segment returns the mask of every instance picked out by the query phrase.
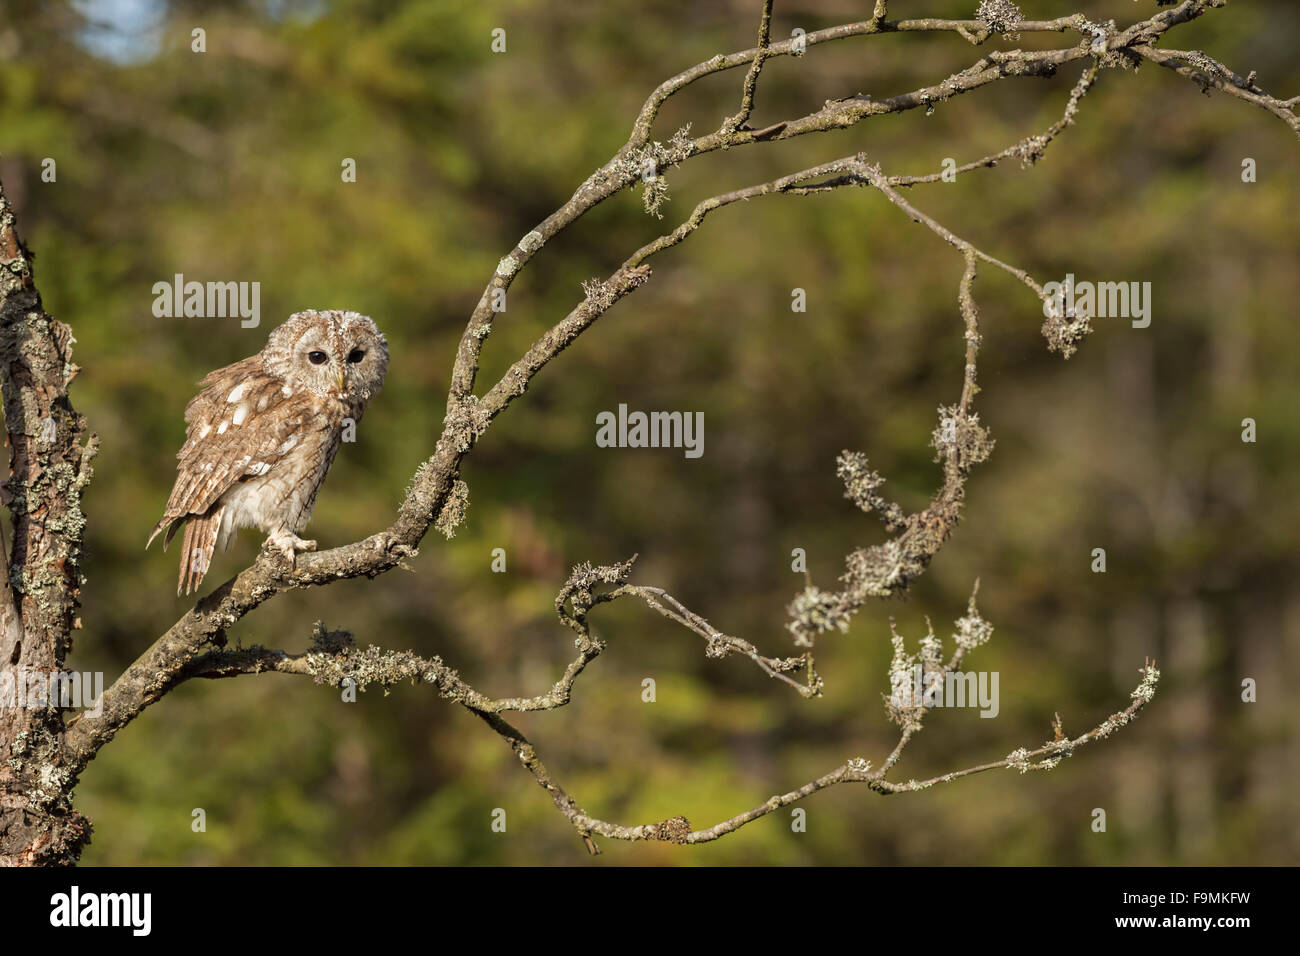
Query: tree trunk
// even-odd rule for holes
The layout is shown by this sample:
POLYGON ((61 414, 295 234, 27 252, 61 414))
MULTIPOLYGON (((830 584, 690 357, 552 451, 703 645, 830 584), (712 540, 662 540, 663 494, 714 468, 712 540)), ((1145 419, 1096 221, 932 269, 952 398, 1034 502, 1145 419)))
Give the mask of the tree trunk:
POLYGON ((89 477, 95 441, 83 449, 80 441, 85 425, 68 401, 66 388, 78 369, 70 362, 71 330, 45 313, 32 275, 31 256, 18 239, 13 211, 0 182, 0 382, 12 472, 3 486, 3 500, 12 514, 12 551, 0 541, 0 716, 0 865, 59 865, 75 863, 91 832, 89 821, 71 809, 75 774, 61 764, 64 721, 57 692, 50 700, 51 676, 62 672, 76 618, 81 577, 78 564, 84 520, 80 508, 80 493, 89 477))

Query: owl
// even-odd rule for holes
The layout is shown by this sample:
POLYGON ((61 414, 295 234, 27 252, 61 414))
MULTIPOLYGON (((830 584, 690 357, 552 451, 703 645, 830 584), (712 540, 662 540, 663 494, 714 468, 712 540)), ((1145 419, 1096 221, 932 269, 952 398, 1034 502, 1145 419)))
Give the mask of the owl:
POLYGON ((317 494, 338 450, 344 428, 359 421, 368 403, 382 388, 388 362, 387 342, 370 318, 352 311, 300 311, 272 331, 262 352, 208 374, 199 384, 202 390, 186 405, 187 439, 178 453, 178 475, 165 509, 146 546, 165 529, 164 549, 183 524, 184 529, 177 594, 195 591, 205 575, 216 547, 226 548, 239 528, 256 527, 266 534, 268 543, 293 561, 296 552, 315 549, 315 543, 297 537, 310 520, 317 494))

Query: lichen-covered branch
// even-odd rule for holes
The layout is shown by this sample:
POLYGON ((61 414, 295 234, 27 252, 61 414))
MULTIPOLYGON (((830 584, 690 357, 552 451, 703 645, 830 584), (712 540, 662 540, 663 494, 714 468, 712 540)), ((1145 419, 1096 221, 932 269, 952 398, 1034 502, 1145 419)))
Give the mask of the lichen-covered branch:
MULTIPOLYGON (((954 168, 947 181, 954 181, 957 176, 982 168, 992 168, 1006 158, 1018 158, 1024 166, 1031 166, 1040 159, 1050 144, 1068 127, 1074 123, 1077 116, 1080 102, 1094 86, 1101 66, 1095 61, 1085 71, 1072 90, 1061 118, 1041 134, 1027 137, 999 151, 954 168)), ((945 181, 945 171, 935 173, 911 176, 890 176, 886 178, 886 185, 894 187, 904 187, 945 181)))
POLYGON ((733 132, 747 127, 748 121, 753 109, 758 79, 769 52, 773 0, 764 0, 759 30, 757 51, 743 85, 741 103, 739 111, 724 122, 722 129, 728 132, 733 132))
MULTIPOLYGON (((461 705, 479 717, 502 738, 582 838, 591 853, 600 853, 593 836, 629 841, 656 841, 689 844, 710 842, 819 791, 839 784, 860 783, 881 794, 913 792, 993 769, 1050 770, 1081 747, 1107 737, 1130 723, 1155 694, 1160 672, 1148 661, 1128 706, 1076 738, 1064 736, 1059 715, 1053 720, 1054 738, 1034 749, 1018 748, 1004 758, 923 780, 892 781, 888 777, 944 687, 945 676, 956 671, 967 653, 988 642, 994 629, 979 613, 973 591, 965 615, 955 623, 952 655, 944 663, 941 643, 931 630, 917 654, 908 654, 891 621, 895 651, 885 712, 902 728, 898 742, 878 768, 862 757, 853 758, 818 778, 705 829, 694 830, 685 815, 650 824, 624 826, 590 815, 555 779, 528 738, 500 715, 507 710, 548 710, 567 705, 576 675, 604 646, 591 638, 586 619, 587 610, 622 593, 663 596, 657 589, 632 588, 625 583, 633 561, 607 567, 579 566, 556 598, 561 619, 579 633, 579 656, 550 693, 531 698, 489 699, 472 688, 439 659, 371 647, 357 652, 350 633, 316 628, 311 652, 297 656, 262 648, 213 652, 191 663, 186 677, 218 678, 269 672, 310 676, 318 683, 364 690, 373 683, 384 688, 406 681, 432 685, 443 698, 461 705), (913 669, 918 668, 919 693, 913 688, 913 669), (599 584, 614 586, 614 590, 596 593, 599 584)), ((700 621, 670 598, 674 611, 668 617, 700 621)), ((798 658, 782 663, 797 668, 798 658)), ((707 623, 702 628, 713 644, 707 623)))
POLYGON ((1026 273, 988 255, 914 207, 889 185, 882 172, 859 155, 850 166, 850 179, 869 183, 917 222, 922 223, 962 252, 966 265, 958 290, 958 304, 965 326, 966 357, 961 394, 957 405, 939 408, 940 424, 931 437, 937 461, 943 464, 944 481, 927 508, 910 515, 878 493, 885 479, 870 468, 868 458, 860 452, 843 451, 836 471, 846 487, 845 495, 866 513, 875 513, 892 537, 883 544, 857 549, 848 556, 840 590, 828 591, 809 583, 789 606, 789 629, 797 645, 811 649, 820 633, 848 630, 851 619, 871 598, 886 598, 905 590, 925 569, 959 522, 969 468, 986 460, 994 445, 971 405, 976 391, 976 361, 981 340, 978 313, 971 291, 978 261, 990 262, 1020 279, 1042 296, 1042 288, 1026 273))
POLYGON ((1212 88, 1255 105, 1281 119, 1300 137, 1300 116, 1295 112, 1300 103, 1300 96, 1282 100, 1267 93, 1256 84, 1254 71, 1243 77, 1201 51, 1160 50, 1153 46, 1137 45, 1133 49, 1140 56, 1197 83, 1207 95, 1212 88))

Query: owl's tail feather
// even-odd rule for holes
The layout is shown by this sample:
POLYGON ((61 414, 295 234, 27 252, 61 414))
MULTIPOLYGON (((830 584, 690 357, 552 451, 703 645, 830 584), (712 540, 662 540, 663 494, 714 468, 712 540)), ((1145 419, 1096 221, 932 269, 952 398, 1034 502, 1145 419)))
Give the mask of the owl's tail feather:
POLYGON ((165 551, 183 522, 173 517, 172 518, 164 517, 153 529, 146 544, 146 551, 157 536, 165 528, 167 532, 163 540, 163 550, 165 551))
POLYGON ((186 523, 181 552, 180 570, 178 584, 178 596, 197 590, 207 571, 217 540, 223 510, 223 506, 216 506, 203 516, 191 517, 186 523))

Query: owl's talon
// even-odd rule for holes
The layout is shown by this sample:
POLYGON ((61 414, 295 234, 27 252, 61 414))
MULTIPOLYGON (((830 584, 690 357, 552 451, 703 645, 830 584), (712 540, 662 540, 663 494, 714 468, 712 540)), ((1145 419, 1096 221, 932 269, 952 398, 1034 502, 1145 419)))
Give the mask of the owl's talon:
POLYGON ((289 532, 277 532, 267 537, 267 546, 272 549, 281 553, 288 561, 291 568, 296 568, 296 553, 316 550, 318 543, 314 540, 305 540, 289 532))
POLYGON ((411 556, 417 553, 416 549, 398 541, 395 536, 386 531, 376 534, 376 548, 381 552, 393 555, 400 558, 411 556))

